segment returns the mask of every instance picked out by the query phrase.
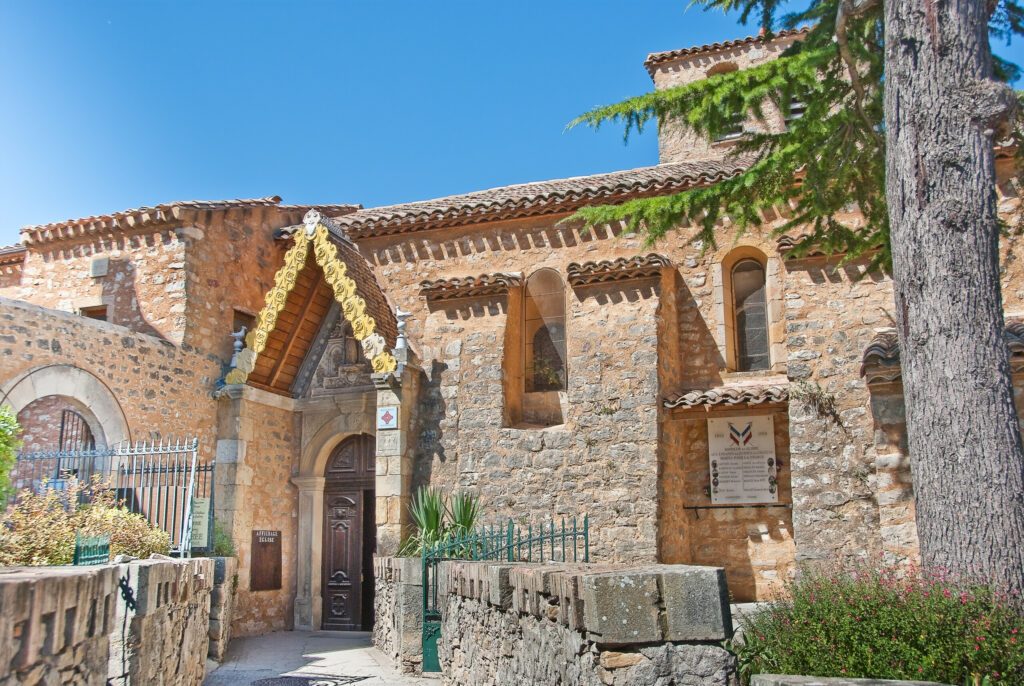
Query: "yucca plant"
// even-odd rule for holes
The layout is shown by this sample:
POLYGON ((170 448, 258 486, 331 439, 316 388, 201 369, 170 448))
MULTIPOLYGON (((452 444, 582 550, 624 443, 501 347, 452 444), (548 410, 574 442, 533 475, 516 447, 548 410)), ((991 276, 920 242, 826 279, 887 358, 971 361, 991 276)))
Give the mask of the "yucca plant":
POLYGON ((399 556, 418 556, 424 548, 459 539, 469 535, 475 527, 480 511, 479 501, 477 497, 465 492, 458 492, 451 496, 450 501, 439 489, 431 487, 420 487, 414 495, 409 506, 409 511, 414 523, 416 530, 402 545, 399 550, 399 556))
POLYGON ((444 496, 440 490, 432 487, 420 487, 414 495, 409 506, 409 511, 417 530, 404 542, 399 551, 399 556, 410 556, 419 554, 423 547, 437 544, 446 536, 446 527, 447 509, 444 496))
POLYGON ((467 535, 474 530, 480 511, 479 499, 475 495, 465 492, 458 492, 451 497, 450 506, 451 529, 453 534, 461 536, 467 535))

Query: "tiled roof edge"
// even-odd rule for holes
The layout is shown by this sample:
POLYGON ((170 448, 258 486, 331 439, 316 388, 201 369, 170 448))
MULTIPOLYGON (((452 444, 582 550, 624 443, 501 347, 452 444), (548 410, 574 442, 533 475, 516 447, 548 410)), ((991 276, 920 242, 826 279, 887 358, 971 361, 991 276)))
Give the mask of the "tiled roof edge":
POLYGON ((664 400, 663 406, 668 409, 684 409, 722 405, 731 406, 789 402, 790 396, 788 385, 772 384, 761 386, 746 385, 726 386, 705 390, 697 390, 674 396, 664 400))
POLYGON ((425 280, 420 283, 420 294, 429 300, 437 301, 471 297, 478 297, 507 294, 511 289, 522 285, 523 277, 521 273, 493 273, 470 277, 432 280, 425 280))
POLYGON ((730 40, 666 51, 650 53, 644 61, 644 66, 652 78, 658 66, 681 58, 711 52, 715 52, 758 43, 768 43, 776 40, 790 38, 806 34, 810 30, 807 26, 795 29, 783 30, 770 35, 756 35, 730 40))
POLYGON ((272 207, 286 211, 303 211, 316 207, 328 214, 354 212, 362 206, 347 204, 317 205, 282 205, 280 196, 269 196, 263 198, 202 201, 179 201, 135 208, 107 214, 67 220, 45 224, 24 226, 21 230, 22 239, 25 244, 38 244, 73 239, 103 231, 131 229, 142 226, 162 224, 180 219, 180 213, 184 211, 221 211, 261 207, 272 207))
POLYGON ((515 219, 574 211, 591 203, 615 204, 634 198, 679 192, 700 185, 709 185, 737 175, 747 168, 750 160, 738 159, 726 163, 711 161, 688 163, 673 163, 604 174, 506 186, 476 192, 382 207, 368 208, 336 218, 340 226, 355 240, 426 230, 463 226, 477 223, 515 219))
POLYGON ((595 261, 590 261, 582 263, 570 263, 567 268, 568 281, 571 286, 576 287, 614 281, 652 277, 660 275, 662 268, 672 265, 668 257, 654 253, 643 256, 624 257, 611 260, 595 261))

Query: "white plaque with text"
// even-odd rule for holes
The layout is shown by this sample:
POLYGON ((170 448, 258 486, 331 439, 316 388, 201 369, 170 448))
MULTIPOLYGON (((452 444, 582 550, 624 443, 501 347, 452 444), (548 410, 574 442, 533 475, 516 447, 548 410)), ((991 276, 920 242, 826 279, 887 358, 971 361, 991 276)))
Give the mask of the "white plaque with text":
POLYGON ((777 466, 775 451, 773 417, 769 414, 708 420, 709 460, 711 479, 711 504, 753 504, 778 502, 777 466))

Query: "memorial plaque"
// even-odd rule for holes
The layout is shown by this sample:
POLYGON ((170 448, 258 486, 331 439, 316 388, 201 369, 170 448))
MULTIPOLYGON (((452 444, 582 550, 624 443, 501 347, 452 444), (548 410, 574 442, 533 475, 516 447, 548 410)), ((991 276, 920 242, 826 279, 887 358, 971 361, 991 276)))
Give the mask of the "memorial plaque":
POLYGON ((709 459, 711 482, 711 500, 713 504, 754 504, 778 502, 777 469, 775 449, 773 416, 769 415, 754 415, 717 419, 708 419, 709 459))
POLYGON ((250 591, 277 590, 281 588, 282 552, 280 531, 264 530, 252 530, 252 553, 250 573, 250 591))
POLYGON ((210 513, 210 499, 194 497, 192 501, 191 513, 192 519, 191 540, 190 547, 196 549, 207 549, 209 545, 210 513))

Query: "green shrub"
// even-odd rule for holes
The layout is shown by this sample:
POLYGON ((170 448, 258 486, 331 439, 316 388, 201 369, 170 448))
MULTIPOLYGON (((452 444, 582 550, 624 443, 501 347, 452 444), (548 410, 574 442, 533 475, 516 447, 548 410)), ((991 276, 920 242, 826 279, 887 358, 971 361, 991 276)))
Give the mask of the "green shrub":
POLYGON ((233 541, 229 532, 223 527, 219 521, 214 522, 213 546, 212 555, 220 557, 232 557, 236 555, 236 550, 233 541))
POLYGON ((0 507, 4 506, 11 494, 10 479, 10 473, 15 463, 17 451, 20 447, 21 443, 18 438, 21 433, 21 429, 10 407, 0 405, 0 507))
POLYGON ((438 489, 430 487, 421 487, 415 493, 409 506, 409 511, 415 526, 415 531, 400 547, 398 556, 418 556, 424 548, 446 541, 455 536, 466 535, 475 527, 480 510, 477 497, 467 493, 455 493, 450 500, 438 489))
POLYGON ((757 673, 801 674, 810 676, 920 680, 954 684, 1024 684, 1024 616, 1007 602, 1008 598, 982 585, 956 583, 940 574, 885 570, 860 569, 842 572, 804 571, 789 587, 788 599, 771 603, 768 608, 742 620, 743 640, 729 646, 738 656, 744 680, 757 673))
POLYGON ((87 490, 84 484, 72 481, 65 490, 47 490, 39 495, 25 490, 0 518, 0 566, 23 566, 72 564, 76 533, 87 535, 110 535, 110 555, 126 554, 139 558, 147 558, 154 553, 167 554, 170 543, 168 534, 159 528, 151 526, 142 515, 132 513, 117 503, 111 490, 98 481, 91 482, 87 490), (90 494, 83 501, 83 493, 90 494))

